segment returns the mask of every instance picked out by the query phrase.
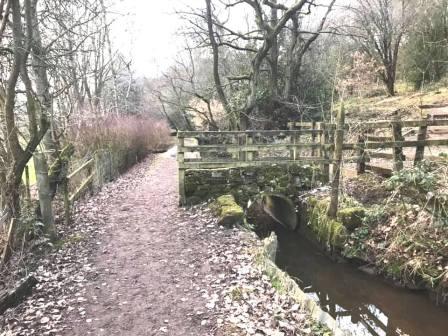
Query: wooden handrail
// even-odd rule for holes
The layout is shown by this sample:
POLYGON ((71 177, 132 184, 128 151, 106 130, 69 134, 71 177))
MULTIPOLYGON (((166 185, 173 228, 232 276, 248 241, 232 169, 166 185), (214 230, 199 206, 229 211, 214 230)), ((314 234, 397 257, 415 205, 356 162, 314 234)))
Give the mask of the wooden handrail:
POLYGON ((214 136, 240 135, 263 136, 282 136, 304 134, 318 134, 322 132, 321 130, 311 129, 306 129, 302 130, 258 130, 236 131, 179 131, 177 135, 178 138, 193 138, 203 136, 207 137, 214 136))
POLYGON ((94 159, 90 159, 79 167, 74 171, 67 176, 68 179, 70 179, 77 175, 79 173, 83 170, 88 167, 94 163, 94 159))

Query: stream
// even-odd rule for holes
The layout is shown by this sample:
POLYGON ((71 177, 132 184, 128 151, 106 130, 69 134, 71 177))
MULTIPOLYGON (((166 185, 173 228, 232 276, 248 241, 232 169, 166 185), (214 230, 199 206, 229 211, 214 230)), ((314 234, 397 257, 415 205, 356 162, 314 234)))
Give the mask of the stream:
POLYGON ((365 274, 349 264, 335 262, 330 259, 311 242, 300 233, 295 233, 281 231, 277 232, 278 240, 278 248, 276 258, 276 264, 296 280, 301 288, 311 297, 320 303, 321 307, 336 319, 341 329, 350 331, 353 335, 360 336, 365 335, 394 336, 398 335, 421 336, 448 336, 448 310, 442 307, 438 307, 428 298, 426 293, 397 288, 376 277, 365 274))

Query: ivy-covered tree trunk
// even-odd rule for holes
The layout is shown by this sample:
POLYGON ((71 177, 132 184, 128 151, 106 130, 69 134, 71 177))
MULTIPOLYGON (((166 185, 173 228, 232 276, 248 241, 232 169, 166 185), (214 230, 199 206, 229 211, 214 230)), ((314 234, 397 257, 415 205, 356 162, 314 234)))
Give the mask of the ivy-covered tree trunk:
MULTIPOLYGON (((52 236, 55 234, 54 219, 52 208, 52 202, 53 196, 51 190, 48 169, 48 158, 56 159, 58 155, 58 146, 53 137, 54 125, 50 118, 50 131, 45 133, 40 151, 35 153, 34 158, 34 163, 36 170, 37 181, 41 218, 45 226, 46 231, 52 236)), ((51 115, 53 100, 49 91, 50 86, 47 73, 47 56, 42 41, 38 23, 37 8, 37 1, 33 1, 30 7, 30 17, 32 24, 32 37, 31 46, 32 56, 32 65, 35 77, 36 93, 40 104, 39 117, 43 115, 51 115)))

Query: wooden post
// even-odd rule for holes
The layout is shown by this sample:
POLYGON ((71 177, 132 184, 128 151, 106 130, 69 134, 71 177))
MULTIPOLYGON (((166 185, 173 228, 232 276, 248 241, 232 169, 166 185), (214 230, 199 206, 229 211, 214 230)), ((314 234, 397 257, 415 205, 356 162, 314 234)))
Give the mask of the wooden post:
MULTIPOLYGON (((423 145, 419 145, 415 147, 417 148, 416 149, 414 161, 414 166, 416 166, 419 162, 423 160, 424 156, 425 146, 423 145)), ((417 136, 417 140, 420 141, 426 140, 427 132, 428 128, 427 124, 426 124, 419 127, 418 135, 417 136)), ((429 115, 425 118, 428 119, 429 115)))
POLYGON ((344 136, 345 116, 345 111, 342 103, 337 116, 337 127, 335 131, 335 138, 334 163, 333 179, 331 182, 331 194, 330 205, 328 211, 328 216, 332 218, 336 218, 338 208, 339 194, 339 188, 342 165, 343 147, 344 136))
POLYGON ((290 159, 294 161, 296 160, 297 154, 297 149, 295 145, 296 145, 296 136, 295 134, 291 134, 291 137, 290 142, 292 146, 292 147, 290 151, 290 159))
POLYGON ((365 142, 366 138, 364 133, 358 137, 358 147, 357 152, 359 159, 358 157, 357 166, 357 175, 359 175, 364 174, 366 169, 365 150, 365 142))
POLYGON ((246 152, 241 150, 244 146, 246 143, 246 136, 243 134, 241 134, 237 136, 238 141, 239 153, 239 161, 246 161, 246 152))
POLYGON ((30 185, 29 167, 27 165, 25 168, 25 179, 26 197, 29 202, 31 200, 30 185))
MULTIPOLYGON (((318 123, 318 128, 321 132, 319 136, 320 138, 320 157, 323 159, 329 159, 328 150, 326 147, 328 144, 328 133, 326 129, 325 128, 323 123, 318 123)), ((322 165, 321 163, 321 168, 323 176, 323 182, 328 182, 329 180, 329 164, 327 163, 323 163, 322 165)))
POLYGON ((42 221, 45 226, 45 231, 53 238, 55 239, 56 231, 52 206, 52 194, 50 186, 50 181, 48 173, 49 169, 48 170, 47 160, 43 152, 38 151, 34 153, 34 162, 37 181, 40 208, 42 221))
POLYGON ((95 178, 97 173, 96 169, 95 169, 94 165, 88 165, 86 168, 88 177, 92 177, 92 181, 91 182, 88 186, 89 189, 88 189, 90 193, 92 193, 94 188, 94 184, 93 182, 95 178))
MULTIPOLYGON (((316 142, 316 133, 313 132, 311 135, 312 144, 315 144, 316 142)), ((316 154, 316 148, 314 147, 312 147, 311 151, 311 155, 313 158, 316 154)), ((312 129, 313 131, 316 130, 316 123, 314 120, 312 123, 312 129)))
POLYGON ((63 193, 64 201, 64 220, 66 225, 70 225, 71 213, 71 208, 69 190, 69 180, 68 178, 64 178, 62 182, 63 193))
MULTIPOLYGON (((403 141, 404 139, 402 135, 402 129, 401 120, 399 116, 400 115, 396 115, 393 120, 394 121, 392 125, 392 131, 393 141, 395 142, 399 141, 403 141)), ((394 150, 394 171, 399 171, 403 169, 403 158, 404 160, 403 152, 403 148, 401 147, 394 147, 393 152, 394 150)))
POLYGON ((185 205, 186 203, 185 180, 185 170, 182 166, 184 163, 184 155, 183 151, 184 143, 184 138, 182 137, 178 137, 178 151, 177 156, 178 164, 182 167, 179 167, 178 171, 178 175, 179 191, 180 199, 179 201, 180 205, 185 205))
MULTIPOLYGON (((248 134, 246 134, 246 146, 249 146, 253 144, 253 137, 248 134)), ((250 152, 246 152, 246 161, 253 161, 253 153, 251 150, 250 152)))

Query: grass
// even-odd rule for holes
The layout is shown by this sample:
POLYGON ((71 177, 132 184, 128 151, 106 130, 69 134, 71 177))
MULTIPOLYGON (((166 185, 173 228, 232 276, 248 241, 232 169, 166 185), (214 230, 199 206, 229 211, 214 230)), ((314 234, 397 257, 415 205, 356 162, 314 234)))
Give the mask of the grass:
MULTIPOLYGON (((421 105, 444 103, 448 103, 448 78, 433 84, 428 84, 421 90, 415 90, 412 86, 405 82, 401 81, 397 82, 396 87, 397 95, 389 98, 386 94, 373 97, 349 97, 345 100, 344 105, 347 111, 347 115, 351 118, 365 120, 365 119, 380 118, 387 119, 392 112, 398 109, 406 109, 408 114, 406 117, 412 117, 416 118, 421 117, 422 111, 417 107, 421 105)), ((336 105, 335 109, 339 108, 336 105)))

